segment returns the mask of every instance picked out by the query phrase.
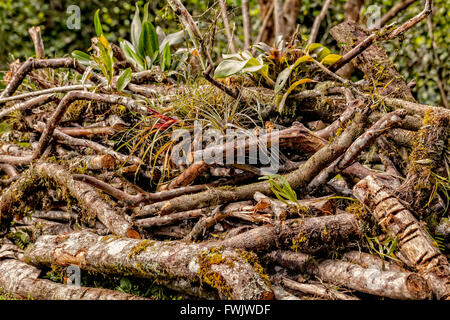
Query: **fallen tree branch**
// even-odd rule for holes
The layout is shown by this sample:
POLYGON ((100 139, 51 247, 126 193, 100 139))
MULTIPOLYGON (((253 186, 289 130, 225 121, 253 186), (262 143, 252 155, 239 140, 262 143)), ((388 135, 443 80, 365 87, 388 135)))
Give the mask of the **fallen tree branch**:
POLYGON ((365 268, 351 263, 338 260, 318 260, 313 261, 309 255, 297 252, 283 251, 274 251, 267 255, 266 257, 284 267, 305 273, 312 274, 326 282, 346 287, 369 294, 403 300, 422 300, 427 298, 429 294, 429 289, 426 281, 420 276, 414 273, 409 272, 383 271, 376 269, 365 268))
POLYGON ((356 184, 353 190, 354 194, 371 213, 375 218, 380 226, 393 238, 398 238, 399 258, 407 265, 416 269, 427 281, 430 287, 438 299, 448 299, 450 296, 450 265, 445 257, 433 243, 434 242, 410 211, 406 209, 402 203, 392 195, 392 191, 376 178, 377 177, 369 176, 356 184))
POLYGON ((230 250, 212 246, 207 247, 200 244, 187 244, 182 242, 168 241, 134 240, 135 239, 101 237, 85 232, 57 236, 41 236, 25 253, 25 259, 36 266, 56 264, 64 266, 75 265, 87 271, 124 275, 129 274, 143 278, 155 279, 159 284, 167 286, 178 291, 194 295, 206 290, 218 293, 222 298, 241 299, 273 299, 273 294, 268 284, 264 278, 264 273, 259 274, 261 267, 254 256, 244 251, 230 250))
POLYGON ((52 281, 39 278, 41 271, 37 268, 20 261, 11 259, 0 260, 0 286, 8 291, 25 299, 42 300, 146 300, 145 298, 107 289, 82 287, 57 283, 52 281))

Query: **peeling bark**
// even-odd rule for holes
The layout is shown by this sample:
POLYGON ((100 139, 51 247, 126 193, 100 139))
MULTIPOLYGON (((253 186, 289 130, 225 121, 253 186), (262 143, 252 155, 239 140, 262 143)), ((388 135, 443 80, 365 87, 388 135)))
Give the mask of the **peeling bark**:
POLYGON ((338 260, 315 260, 306 254, 295 252, 275 251, 271 253, 266 257, 284 267, 306 273, 312 274, 326 282, 347 287, 365 293, 397 299, 406 300, 419 300, 426 299, 429 295, 429 289, 426 281, 420 276, 414 273, 408 272, 386 271, 381 271, 378 269, 365 268, 351 263, 338 260))
POLYGON ((369 176, 358 183, 353 190, 354 194, 374 216, 380 226, 393 238, 398 238, 399 258, 407 265, 416 269, 427 281, 430 287, 438 299, 448 299, 450 296, 450 265, 445 257, 434 244, 434 242, 428 234, 412 214, 398 199, 394 197, 392 191, 376 178, 372 176, 369 176))

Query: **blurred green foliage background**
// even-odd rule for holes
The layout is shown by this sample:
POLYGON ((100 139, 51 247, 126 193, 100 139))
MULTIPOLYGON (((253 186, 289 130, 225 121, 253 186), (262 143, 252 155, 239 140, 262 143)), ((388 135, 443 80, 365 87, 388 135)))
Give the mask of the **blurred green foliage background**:
MULTIPOLYGON (((134 1, 109 0, 0 0, 0 70, 7 70, 10 62, 18 58, 22 60, 34 54, 32 42, 28 34, 28 27, 41 25, 47 57, 66 55, 76 49, 86 51, 90 46, 90 39, 94 34, 93 17, 96 9, 101 8, 101 18, 107 38, 113 42, 130 38, 129 31, 135 8, 134 1), (70 5, 77 5, 81 11, 81 30, 69 30, 66 24, 71 14, 66 11, 70 5)), ((431 51, 432 45, 425 20, 418 25, 408 31, 404 39, 383 44, 402 74, 408 82, 415 79, 417 84, 413 92, 421 103, 443 105, 436 82, 438 69, 431 51)), ((440 71, 448 90, 450 86, 450 63, 448 58, 450 39, 450 0, 435 0, 433 16, 434 35, 437 43, 439 57, 442 63, 440 71)), ((335 0, 322 24, 317 41, 338 52, 336 43, 328 33, 330 28, 344 20, 344 5, 347 0, 335 0)), ((150 1, 150 16, 153 17, 153 22, 167 32, 172 32, 179 29, 178 21, 164 0, 150 1)), ((214 10, 206 10, 216 1, 208 0, 184 0, 183 2, 191 13, 200 21, 204 31, 208 31, 208 23, 215 19, 214 10)), ((313 0, 303 0, 298 22, 301 26, 301 33, 308 36, 315 17, 319 14, 323 1, 313 0)), ((238 38, 238 46, 243 43, 242 22, 240 7, 240 0, 227 0, 230 10, 229 18, 238 38)), ((217 33, 213 55, 217 58, 226 51, 227 41, 224 32, 220 32, 223 24, 218 18, 217 33)), ((261 22, 257 0, 250 0, 250 13, 252 21, 252 36, 256 38, 261 22)), ((421 2, 417 1, 395 19, 400 24, 419 12, 422 8, 421 2)), ((365 7, 375 4, 381 6, 383 14, 395 4, 397 0, 384 0, 380 1, 366 1, 365 7)), ((144 1, 136 1, 142 8, 144 1)))

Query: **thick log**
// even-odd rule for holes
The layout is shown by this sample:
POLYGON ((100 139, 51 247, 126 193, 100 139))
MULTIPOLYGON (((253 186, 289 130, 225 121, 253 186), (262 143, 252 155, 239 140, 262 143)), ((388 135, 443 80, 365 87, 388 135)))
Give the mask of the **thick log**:
POLYGON ((353 263, 358 264, 365 268, 377 268, 384 271, 394 271, 405 272, 406 270, 402 267, 394 262, 383 260, 379 257, 368 253, 357 251, 350 251, 343 254, 342 259, 349 262, 353 263))
POLYGON ((272 299, 273 295, 268 278, 259 264, 255 255, 244 251, 226 249, 198 244, 190 244, 174 241, 159 241, 141 240, 113 237, 101 237, 85 232, 57 236, 42 236, 31 246, 25 251, 25 260, 35 266, 56 264, 64 266, 77 265, 83 270, 113 274, 127 275, 155 279, 158 283, 179 291, 198 294, 191 288, 208 287, 218 293, 222 298, 243 299, 272 299))
POLYGON ((145 298, 129 294, 111 290, 98 288, 81 287, 57 283, 47 280, 39 278, 41 271, 35 267, 27 264, 18 260, 10 259, 0 260, 0 286, 6 290, 25 299, 42 300, 147 300, 145 298))
POLYGON ((267 255, 267 258, 279 264, 284 267, 305 273, 312 274, 326 282, 347 287, 365 293, 402 300, 411 299, 416 300, 428 298, 430 292, 426 280, 417 274, 409 272, 386 271, 382 271, 378 269, 364 268, 358 265, 338 260, 314 260, 309 255, 297 252, 281 251, 274 251, 267 255))
POLYGON ((219 244, 229 248, 237 248, 245 250, 262 251, 279 247, 311 253, 315 253, 342 245, 359 235, 359 229, 357 221, 354 215, 350 214, 339 214, 339 215, 287 220, 283 226, 266 225, 252 229, 248 231, 218 242, 219 244))
POLYGON ((123 213, 120 213, 109 204, 103 198, 95 189, 84 183, 75 181, 70 173, 63 167, 56 164, 45 162, 39 162, 31 167, 9 188, 4 192, 0 198, 0 222, 4 227, 11 219, 10 208, 23 199, 29 190, 38 182, 43 179, 49 179, 58 185, 67 189, 71 196, 75 197, 90 218, 98 218, 113 234, 135 238, 140 238, 139 234, 125 218, 123 213))
POLYGON ((427 280, 430 287, 438 299, 450 299, 450 265, 447 259, 434 244, 434 242, 414 216, 395 196, 394 198, 392 191, 374 176, 368 176, 363 180, 356 184, 353 190, 354 194, 371 213, 375 218, 380 226, 393 238, 398 238, 399 258, 408 266, 414 268, 427 280))

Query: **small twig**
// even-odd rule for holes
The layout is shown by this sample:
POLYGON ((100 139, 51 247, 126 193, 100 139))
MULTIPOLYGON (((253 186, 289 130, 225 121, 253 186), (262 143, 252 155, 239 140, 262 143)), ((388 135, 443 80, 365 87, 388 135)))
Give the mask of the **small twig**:
POLYGON ((236 53, 237 52, 234 41, 233 34, 232 34, 227 14, 226 4, 225 0, 219 0, 220 9, 227 37, 229 43, 230 49, 232 53, 236 53))
POLYGON ((90 84, 84 84, 82 85, 74 85, 58 87, 47 89, 36 91, 29 92, 12 96, 11 97, 3 98, 0 99, 0 104, 5 103, 10 101, 21 100, 33 97, 45 95, 55 93, 61 93, 80 90, 92 88, 94 86, 90 84))
POLYGON ((250 48, 251 44, 251 25, 249 11, 249 1, 247 0, 242 0, 241 3, 242 13, 243 23, 244 37, 244 41, 245 49, 246 49, 250 48))
POLYGON ((326 0, 322 7, 322 9, 320 13, 316 18, 314 21, 312 29, 308 40, 308 44, 314 43, 317 37, 317 36, 320 26, 321 23, 328 11, 328 9, 330 5, 333 0, 326 0))
POLYGON ((380 25, 383 26, 389 21, 393 18, 399 13, 410 6, 413 3, 417 1, 415 0, 402 0, 396 4, 382 17, 380 21, 380 25))
POLYGON ((272 15, 274 8, 274 1, 272 1, 268 10, 265 16, 264 16, 262 24, 254 43, 258 43, 261 42, 263 36, 266 30, 268 22, 272 16, 272 15))
POLYGON ((41 59, 45 58, 44 46, 41 35, 41 31, 39 26, 35 27, 32 27, 28 29, 28 31, 33 41, 35 49, 36 57, 36 59, 41 59))
MULTIPOLYGON (((400 26, 392 31, 382 32, 377 32, 373 33, 344 55, 341 60, 340 60, 329 68, 331 71, 335 72, 346 64, 373 44, 376 40, 381 39, 391 40, 399 36, 411 28, 430 14, 431 14, 432 10, 431 6, 432 4, 432 0, 426 0, 425 6, 423 11, 400 26)), ((388 26, 384 29, 389 30, 391 26, 388 26)))
POLYGON ((167 200, 183 195, 197 192, 205 190, 208 186, 204 185, 190 186, 171 190, 153 193, 140 193, 136 195, 131 195, 111 186, 111 185, 91 176, 82 174, 74 174, 72 179, 86 183, 97 188, 119 200, 131 206, 136 206, 142 203, 153 203, 167 200))

